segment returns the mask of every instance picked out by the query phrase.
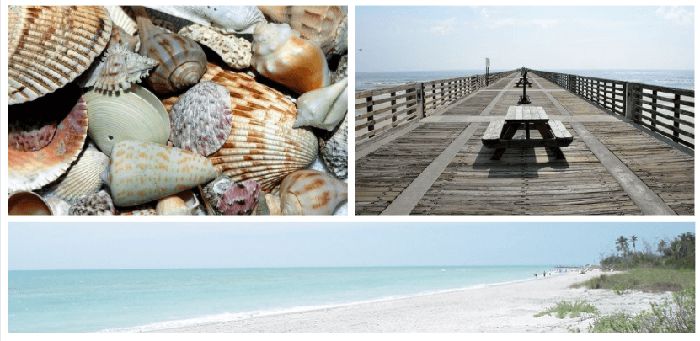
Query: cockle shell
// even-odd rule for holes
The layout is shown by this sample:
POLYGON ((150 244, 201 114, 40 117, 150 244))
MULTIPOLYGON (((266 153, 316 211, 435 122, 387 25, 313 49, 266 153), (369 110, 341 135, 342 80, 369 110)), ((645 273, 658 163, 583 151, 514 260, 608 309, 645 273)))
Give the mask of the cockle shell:
POLYGON ((101 174, 106 170, 109 164, 109 158, 92 145, 89 144, 78 160, 69 170, 64 178, 56 186, 52 194, 70 203, 74 203, 80 198, 84 196, 93 194, 98 192, 102 186, 101 174))
POLYGON ((257 206, 260 189, 260 185, 253 180, 246 180, 235 184, 229 177, 222 175, 217 178, 202 189, 203 197, 207 204, 207 209, 211 215, 251 215, 257 206))
MULTIPOLYGON (((51 136, 50 142, 38 148, 29 148, 30 146, 8 145, 8 192, 23 191, 29 191, 41 188, 57 179, 68 170, 81 152, 87 136, 88 123, 87 106, 82 96, 75 105, 56 127, 55 131, 51 136)), ((57 97, 50 96, 22 105, 12 106, 8 109, 10 117, 22 116, 26 119, 31 119, 31 116, 40 115, 47 111, 62 110, 50 107, 55 104, 52 100, 57 97)))
POLYGON ((103 51, 109 40, 112 27, 112 23, 105 9, 97 6, 51 6, 47 7, 33 6, 10 6, 8 16, 8 103, 11 105, 33 100, 46 94, 51 93, 71 82, 89 68, 95 58, 103 51))
POLYGON ((38 194, 31 192, 20 191, 10 195, 8 199, 8 215, 53 215, 53 211, 47 202, 38 194))
POLYGON ((199 201, 193 191, 189 190, 165 197, 159 200, 155 210, 158 215, 196 215, 199 208, 199 201))
POLYGON ((89 133, 91 138, 102 152, 110 157, 114 144, 125 140, 148 141, 165 145, 170 135, 170 124, 168 114, 164 107, 158 98, 147 90, 137 85, 133 85, 129 90, 117 92, 90 91, 84 95, 88 107, 89 121, 89 133))
POLYGON ((252 56, 252 46, 250 42, 242 38, 237 37, 233 35, 227 35, 219 33, 216 29, 210 27, 197 24, 193 24, 180 30, 178 34, 191 39, 209 48, 220 56, 227 65, 235 69, 240 69, 249 68, 252 56))
POLYGON ((132 35, 136 35, 137 31, 137 25, 135 21, 119 6, 105 6, 110 18, 115 26, 119 27, 124 30, 127 34, 132 35))
POLYGON ((348 109, 347 90, 347 77, 339 82, 327 87, 322 88, 307 92, 300 96, 297 101, 298 114, 294 127, 311 126, 331 131, 341 122, 346 115, 348 109))
POLYGON ((129 206, 141 204, 189 189, 213 179, 217 176, 217 172, 208 159, 197 154, 173 147, 169 147, 150 142, 122 141, 114 145, 107 182, 116 206, 129 206))
POLYGON ((326 54, 344 54, 347 50, 347 16, 342 7, 338 6, 259 6, 261 10, 270 21, 277 23, 284 23, 289 24, 291 28, 299 32, 302 38, 312 41, 318 44, 326 54))
POLYGON ((280 196, 281 208, 283 215, 331 215, 339 204, 347 201, 347 184, 342 181, 323 173, 313 170, 299 170, 284 178, 280 186, 280 196))
POLYGON ((75 203, 70 208, 68 212, 69 215, 81 215, 96 216, 115 215, 115 208, 109 194, 103 190, 101 191, 83 196, 77 199, 75 203))
POLYGON ((209 26, 220 28, 227 33, 238 33, 251 34, 256 23, 265 22, 265 18, 258 8, 254 6, 149 6, 149 8, 180 18, 188 20, 194 23, 209 26))
POLYGON ((252 64, 259 73, 268 78, 289 88, 298 93, 303 93, 329 85, 330 78, 328 64, 322 51, 317 45, 299 37, 299 33, 291 29, 288 24, 258 24, 255 29, 253 45, 253 55, 252 64))
POLYGON ((229 176, 235 183, 251 178, 259 183, 263 191, 269 191, 290 173, 307 167, 316 157, 318 148, 316 138, 310 131, 302 128, 296 129, 292 128, 296 115, 296 109, 291 100, 279 92, 255 81, 252 77, 244 73, 226 71, 214 65, 210 65, 208 72, 203 76, 203 80, 210 80, 226 87, 231 95, 231 105, 233 116, 232 130, 223 147, 209 157, 213 164, 223 173, 229 176))
POLYGON ((348 153, 347 149, 348 139, 348 132, 347 115, 340 125, 339 125, 329 138, 319 137, 320 154, 329 171, 337 177, 343 179, 347 178, 348 172, 347 170, 348 166, 348 153))
POLYGON ((106 51, 101 60, 94 69, 91 69, 82 85, 84 87, 92 87, 106 91, 117 91, 126 90, 130 88, 132 84, 140 83, 142 78, 147 77, 151 69, 159 64, 154 60, 131 51, 127 46, 118 43, 109 47, 106 51))
POLYGON ((190 151, 196 152, 203 156, 207 156, 217 151, 225 142, 231 131, 232 120, 230 95, 226 87, 209 81, 204 81, 191 88, 179 98, 171 110, 171 140, 175 146, 190 151))
POLYGON ((190 39, 167 31, 152 24, 148 18, 138 16, 137 20, 141 45, 139 53, 153 59, 158 62, 158 66, 153 70, 147 80, 148 85, 158 94, 172 93, 186 88, 197 83, 206 69, 207 62, 205 53, 199 45, 190 39))

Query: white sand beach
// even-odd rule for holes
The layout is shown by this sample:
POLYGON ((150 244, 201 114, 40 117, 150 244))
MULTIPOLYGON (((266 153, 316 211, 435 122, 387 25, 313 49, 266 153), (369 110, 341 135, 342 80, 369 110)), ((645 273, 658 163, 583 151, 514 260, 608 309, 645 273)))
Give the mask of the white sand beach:
POLYGON ((584 300, 593 305, 604 315, 620 311, 634 313, 649 309, 649 303, 658 302, 671 294, 654 294, 635 292, 618 295, 609 290, 571 289, 571 285, 599 275, 600 271, 594 270, 584 274, 572 272, 527 281, 459 290, 442 293, 366 303, 362 303, 308 311, 261 316, 234 321, 205 324, 195 326, 160 330, 155 332, 564 332, 579 329, 585 333, 593 320, 592 316, 560 319, 554 316, 535 317, 534 315, 562 300, 584 300))

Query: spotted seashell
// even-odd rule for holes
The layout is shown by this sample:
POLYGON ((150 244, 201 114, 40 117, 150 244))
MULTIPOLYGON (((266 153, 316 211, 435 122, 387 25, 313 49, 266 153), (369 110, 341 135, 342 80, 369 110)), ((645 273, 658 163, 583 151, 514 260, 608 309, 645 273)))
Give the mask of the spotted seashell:
POLYGON ((348 122, 347 115, 343 121, 329 137, 319 137, 320 154, 323 161, 331 173, 337 177, 343 179, 347 178, 348 172, 348 153, 347 149, 348 139, 348 122))
POLYGON ((137 85, 133 85, 129 90, 117 92, 90 91, 84 95, 87 102, 89 117, 89 135, 100 150, 108 156, 111 155, 113 146, 118 142, 127 140, 138 141, 148 141, 166 145, 170 134, 170 124, 168 114, 164 107, 158 98, 147 90, 137 85))
POLYGON ((155 210, 158 215, 197 215, 200 206, 199 201, 193 191, 188 190, 173 195, 167 196, 159 200, 155 210))
POLYGON ((74 203, 80 198, 84 196, 93 194, 98 192, 102 186, 101 174, 108 168, 109 162, 109 158, 92 145, 88 145, 86 149, 75 164, 71 167, 64 178, 56 186, 54 190, 52 190, 52 194, 70 203, 74 203))
POLYGON ((63 87, 74 80, 89 68, 93 61, 104 49, 109 41, 112 25, 105 8, 97 6, 46 6, 10 6, 8 16, 8 101, 10 105, 31 101, 63 87))
POLYGON ((178 18, 185 19, 197 24, 215 27, 220 29, 227 33, 251 34, 256 23, 265 22, 265 18, 258 8, 254 6, 150 6, 148 7, 178 18))
POLYGON ((260 74, 298 93, 303 93, 329 85, 330 78, 328 65, 325 56, 319 47, 315 44, 299 37, 299 33, 293 30, 286 24, 258 24, 255 29, 253 40, 253 55, 252 64, 260 74))
POLYGON ((293 127, 311 126, 330 131, 334 130, 345 117, 348 109, 347 90, 347 77, 339 82, 330 86, 310 91, 305 93, 297 99, 297 104, 298 112, 296 121, 293 127))
POLYGON ((270 191, 287 175, 297 170, 306 168, 316 157, 318 147, 316 137, 308 130, 302 128, 296 129, 292 128, 296 115, 296 108, 289 98, 277 91, 257 82, 248 74, 227 71, 211 64, 209 70, 202 78, 224 86, 229 90, 233 118, 232 129, 224 145, 215 153, 209 156, 212 163, 224 174, 230 177, 235 182, 241 182, 248 179, 252 179, 259 183, 263 191, 270 191))
POLYGON ((167 31, 152 24, 149 19, 139 16, 137 20, 141 45, 139 53, 156 61, 158 65, 151 73, 147 80, 148 85, 158 94, 168 94, 184 89, 198 82, 205 71, 207 66, 206 55, 200 46, 190 39, 167 31))
POLYGON ((246 180, 235 184, 229 177, 222 175, 217 178, 202 189, 203 197, 207 204, 207 209, 211 215, 250 215, 254 212, 258 202, 258 197, 260 190, 260 185, 253 180, 246 180))
POLYGON ((15 121, 9 123, 8 138, 8 145, 16 150, 25 151, 36 151, 41 149, 48 145, 51 142, 55 135, 57 127, 56 124, 51 123, 27 121, 15 121))
POLYGON ((204 81, 189 89, 186 93, 180 96, 170 112, 171 128, 171 140, 175 146, 190 151, 196 152, 203 156, 207 156, 217 151, 225 142, 231 131, 232 120, 230 95, 226 87, 209 81, 204 81))
POLYGON ((347 19, 346 10, 340 6, 259 6, 260 9, 271 22, 289 24, 291 28, 299 32, 301 37, 314 42, 319 45, 325 54, 344 54, 347 50, 347 19))
POLYGON ((129 206, 138 205, 189 189, 213 179, 217 176, 217 172, 208 159, 197 154, 173 147, 169 147, 150 142, 122 141, 114 145, 107 182, 116 206, 129 206))
POLYGON ((83 196, 76 200, 74 204, 72 204, 68 212, 69 215, 92 216, 107 216, 115 214, 115 208, 109 194, 103 190, 83 196))
POLYGON ((138 207, 140 208, 133 209, 121 210, 118 215, 125 216, 154 216, 158 215, 158 214, 155 208, 144 208, 140 206, 138 207))
POLYGON ((226 35, 219 32, 215 29, 210 27, 197 24, 192 24, 181 29, 178 34, 191 39, 209 48, 221 57, 223 62, 232 68, 237 69, 244 69, 250 66, 252 55, 252 46, 250 42, 242 38, 237 37, 234 35, 226 35))
POLYGON ((156 61, 138 54, 129 50, 127 46, 118 43, 109 47, 96 67, 91 70, 82 86, 85 87, 93 87, 100 90, 109 91, 115 91, 128 90, 133 84, 141 82, 141 79, 148 76, 150 70, 157 65, 156 61))
POLYGON ((306 169, 295 172, 286 177, 282 182, 280 186, 280 196, 281 210, 283 215, 331 215, 335 211, 336 207, 347 200, 347 184, 342 181, 323 173, 313 170, 306 169))
POLYGON ((52 207, 39 195, 32 192, 20 191, 10 195, 8 199, 8 215, 53 215, 52 207))

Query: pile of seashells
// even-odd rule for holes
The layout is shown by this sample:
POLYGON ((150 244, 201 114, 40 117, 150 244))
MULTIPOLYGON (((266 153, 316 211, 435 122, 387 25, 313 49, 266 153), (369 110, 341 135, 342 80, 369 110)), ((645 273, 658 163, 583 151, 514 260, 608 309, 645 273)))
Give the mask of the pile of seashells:
POLYGON ((312 215, 347 214, 347 35, 347 8, 336 6, 202 6, 122 7, 79 6, 63 7, 9 6, 9 119, 8 180, 10 214, 99 215, 312 215))

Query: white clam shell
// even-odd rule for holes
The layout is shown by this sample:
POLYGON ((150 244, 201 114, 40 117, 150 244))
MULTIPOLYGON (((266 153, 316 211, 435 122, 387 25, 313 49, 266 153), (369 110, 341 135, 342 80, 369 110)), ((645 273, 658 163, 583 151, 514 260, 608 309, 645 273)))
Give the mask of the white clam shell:
POLYGON ((266 21, 264 16, 260 10, 254 6, 148 6, 148 7, 173 16, 191 21, 191 22, 203 25, 217 27, 228 33, 238 33, 249 34, 253 31, 255 24, 266 21))
POLYGON ((100 177, 102 173, 106 170, 109 164, 109 158, 93 146, 89 145, 74 165, 69 170, 65 177, 56 186, 52 192, 52 194, 70 203, 74 203, 80 198, 86 195, 97 193, 101 188, 103 183, 100 177))
POLYGON ((348 106, 347 91, 348 80, 345 78, 340 81, 330 86, 314 90, 303 94, 297 101, 298 114, 294 127, 311 126, 331 131, 345 118, 348 106))

